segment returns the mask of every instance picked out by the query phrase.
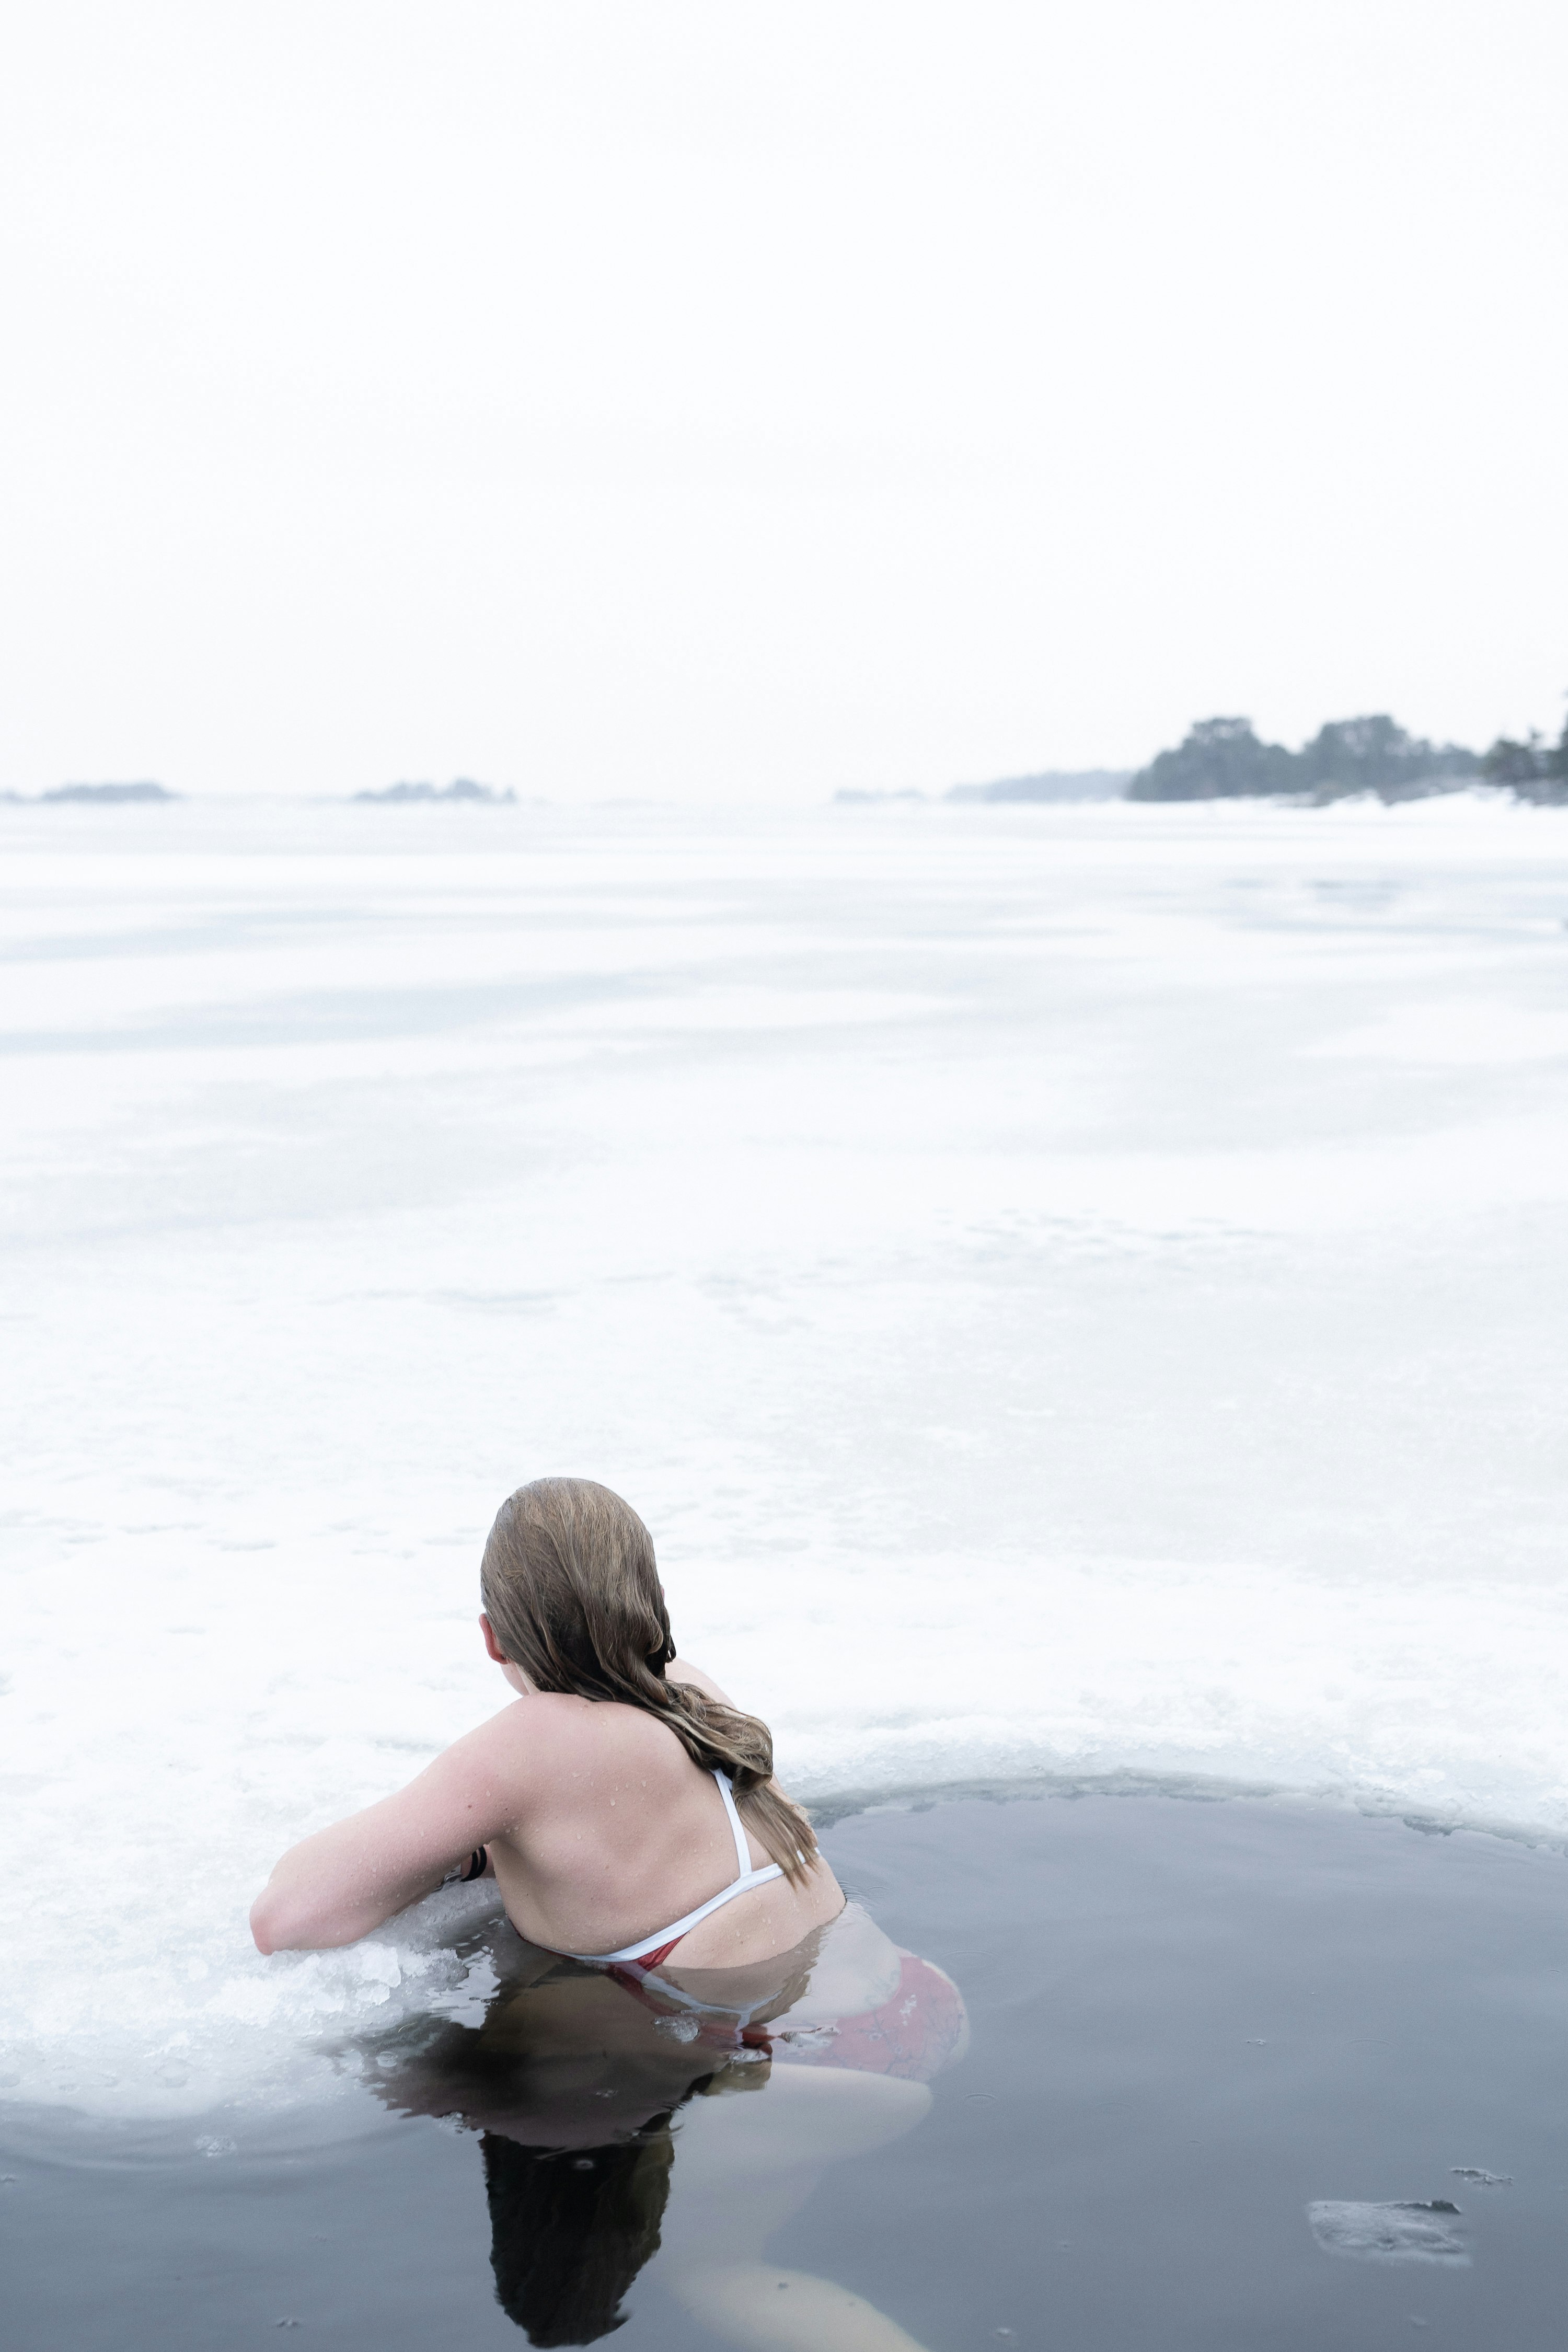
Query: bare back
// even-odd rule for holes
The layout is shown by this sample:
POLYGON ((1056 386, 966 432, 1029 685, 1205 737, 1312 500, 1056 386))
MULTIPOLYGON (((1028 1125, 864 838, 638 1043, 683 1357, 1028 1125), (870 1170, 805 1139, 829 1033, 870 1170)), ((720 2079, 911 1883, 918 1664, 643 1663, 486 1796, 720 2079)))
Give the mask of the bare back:
MULTIPOLYGON (((484 1847, 512 1923, 526 1939, 574 1954, 608 1955, 677 1922, 735 1881, 738 1858, 724 1804, 713 1775, 694 1763, 675 1734, 648 1711, 628 1705, 523 1688, 514 1702, 451 1746, 405 1789, 289 1849, 251 1910, 252 1931, 261 1950, 333 1948, 357 1939, 440 1884, 455 1864, 484 1847)), ((819 1858, 798 1884, 782 1876, 744 1891, 680 1937, 673 1965, 702 1969, 744 1966, 784 1953, 843 1909, 844 1897, 828 1865, 819 1858)), ((723 1697, 702 1673, 675 1661, 670 1675, 723 1697)), ((771 1860, 755 1840, 747 1840, 753 1868, 771 1860)), ((506 1664, 514 1687, 524 1679, 506 1664)))
MULTIPOLYGON (((514 1744, 518 1760, 518 1813, 508 1830, 489 1841, 492 1864, 511 1922, 527 1939, 559 1950, 604 1955, 635 1943, 696 1909, 735 1880, 738 1860, 726 1811, 713 1775, 695 1765, 672 1730, 638 1707, 553 1695, 522 1696, 495 1722, 498 1746, 514 1744)), ((800 1886, 780 1878, 743 1893, 681 1937, 677 1966, 705 1969, 745 1964, 784 1952, 841 1910, 844 1897, 826 1863, 818 1862, 800 1886)), ((747 1840, 753 1869, 772 1859, 753 1837, 747 1840)))

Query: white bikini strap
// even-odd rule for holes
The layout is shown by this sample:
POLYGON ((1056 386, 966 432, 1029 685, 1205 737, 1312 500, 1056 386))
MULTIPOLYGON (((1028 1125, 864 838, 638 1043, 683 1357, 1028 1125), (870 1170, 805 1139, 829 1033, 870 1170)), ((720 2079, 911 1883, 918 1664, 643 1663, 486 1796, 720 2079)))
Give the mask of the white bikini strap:
POLYGON ((739 1870, 737 1878, 688 1915, 626 1948, 606 1954, 583 1954, 544 1945, 542 1948, 561 1951, 561 1956, 597 1966, 634 1961, 678 1941, 686 1932, 741 1895, 784 1876, 783 1867, 774 1862, 752 1869, 744 1830, 734 1801, 732 1783, 720 1769, 713 1769, 733 1834, 739 1870))
POLYGON ((713 1776, 720 1788, 733 1835, 740 1874, 743 1878, 751 1873, 752 1866, 746 1835, 735 1803, 731 1781, 722 1771, 714 1768, 713 1776))
MULTIPOLYGON (((784 1875, 779 1864, 770 1864, 767 1867, 751 1872, 733 1881, 697 1909, 631 1945, 608 1954, 583 1954, 563 1950, 563 1956, 597 1966, 636 1960, 679 1941, 683 1935, 739 1895, 784 1875)), ((559 1950, 563 1948, 542 1948, 559 1950)))

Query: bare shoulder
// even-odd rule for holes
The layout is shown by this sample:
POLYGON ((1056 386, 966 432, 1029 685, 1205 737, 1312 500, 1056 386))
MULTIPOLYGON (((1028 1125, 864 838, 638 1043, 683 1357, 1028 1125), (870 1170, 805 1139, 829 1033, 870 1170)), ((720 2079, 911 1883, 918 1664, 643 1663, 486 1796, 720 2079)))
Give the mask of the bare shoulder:
POLYGON ((535 1693, 519 1697, 452 1744, 430 1769, 468 1780, 513 1788, 522 1794, 554 1777, 564 1763, 568 1767, 592 1739, 594 1708, 588 1701, 570 1695, 535 1693))
POLYGON ((652 1713, 630 1705, 588 1700, 570 1694, 535 1694, 521 1696, 456 1743, 437 1761, 465 1780, 507 1790, 523 1806, 604 1771, 678 1768, 686 1761, 683 1749, 670 1728, 652 1713))
POLYGON ((666 1679, 692 1685, 705 1696, 726 1706, 735 1707, 736 1703, 718 1684, 712 1676, 686 1658, 677 1657, 669 1662, 666 1669, 666 1679))

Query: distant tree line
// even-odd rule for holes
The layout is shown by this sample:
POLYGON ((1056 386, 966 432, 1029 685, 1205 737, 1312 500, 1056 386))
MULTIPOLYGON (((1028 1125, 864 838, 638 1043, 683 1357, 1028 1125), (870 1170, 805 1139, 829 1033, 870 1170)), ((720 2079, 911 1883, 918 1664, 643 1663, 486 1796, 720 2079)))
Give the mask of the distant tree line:
POLYGON ((1521 797, 1542 802, 1568 800, 1568 722, 1557 745, 1548 746, 1536 732, 1521 742, 1501 737, 1484 756, 1457 744, 1437 745, 1412 736, 1384 713, 1327 723, 1297 751, 1261 740, 1246 717, 1217 717, 1196 722, 1178 748, 1163 751, 1131 779, 1127 797, 1143 802, 1289 794, 1322 802, 1369 790, 1389 802, 1450 789, 1470 777, 1509 785, 1521 797))
POLYGON ((1547 744, 1538 730, 1531 730, 1523 740, 1500 737, 1482 759, 1480 772, 1489 781, 1511 786, 1519 797, 1542 803, 1568 801, 1568 719, 1555 746, 1547 744))

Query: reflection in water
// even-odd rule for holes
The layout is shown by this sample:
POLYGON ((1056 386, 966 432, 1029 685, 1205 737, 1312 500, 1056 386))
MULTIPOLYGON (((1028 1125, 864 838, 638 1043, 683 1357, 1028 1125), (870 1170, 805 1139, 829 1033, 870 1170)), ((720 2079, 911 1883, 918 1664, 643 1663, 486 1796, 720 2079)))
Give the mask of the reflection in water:
POLYGON ((588 2345, 622 2324, 621 2299, 658 2244, 674 2150, 667 2117, 657 2127, 584 2155, 546 2154, 488 2131, 482 2142, 497 2298, 509 2317, 540 2347, 588 2345))
POLYGON ((812 2347, 812 2352, 895 2352, 915 2341, 880 2311, 834 2283, 765 2262, 764 2241, 805 2201, 826 2164, 860 2158, 910 2128, 930 2107, 930 2078, 963 2052, 968 2028, 958 1990, 932 1965, 900 1952, 855 1905, 790 1953, 742 1970, 595 1969, 541 1952, 500 1927, 493 1957, 504 1980, 479 2029, 429 2017, 375 2045, 374 2088, 402 2113, 455 2116, 481 2135, 498 2301, 536 2347, 588 2345, 625 2323, 624 2295, 657 2251, 662 2282, 691 2315, 724 2340, 752 2347, 812 2347))

